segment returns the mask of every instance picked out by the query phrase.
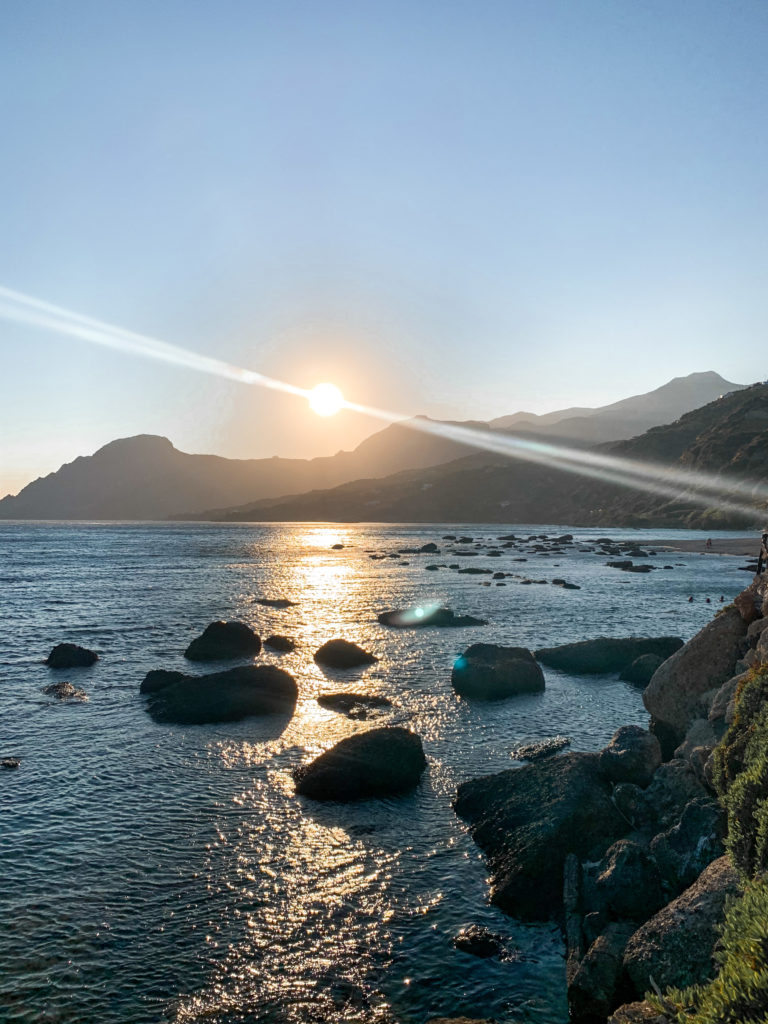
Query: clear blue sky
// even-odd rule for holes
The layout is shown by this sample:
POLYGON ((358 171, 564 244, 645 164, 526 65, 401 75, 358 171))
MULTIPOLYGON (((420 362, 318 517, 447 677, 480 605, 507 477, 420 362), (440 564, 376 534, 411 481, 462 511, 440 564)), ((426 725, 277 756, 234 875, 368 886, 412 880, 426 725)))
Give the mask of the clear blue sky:
MULTIPOLYGON (((655 387, 673 376, 711 368, 740 383, 765 378, 768 210, 768 4, 763 0, 570 0, 310 2, 8 0, 0 6, 0 225, 0 283, 80 311, 305 386, 331 379, 355 400, 404 412, 471 418, 604 403, 655 387)), ((377 425, 350 412, 322 422, 292 398, 137 359, 19 325, 0 323, 0 495, 116 437, 145 432, 166 434, 183 450, 245 456, 322 454, 353 445, 377 425)))

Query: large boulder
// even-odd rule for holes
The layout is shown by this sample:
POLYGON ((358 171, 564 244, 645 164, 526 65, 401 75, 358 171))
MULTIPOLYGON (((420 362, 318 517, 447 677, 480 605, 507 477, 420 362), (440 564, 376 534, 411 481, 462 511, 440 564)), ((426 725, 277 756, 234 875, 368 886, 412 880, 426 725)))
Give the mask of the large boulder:
POLYGON ((709 865, 694 884, 639 928, 628 942, 624 958, 624 968, 639 997, 653 986, 650 979, 663 990, 668 987, 683 987, 707 981, 714 973, 712 954, 718 938, 718 926, 722 923, 726 899, 739 893, 739 878, 728 857, 724 856, 709 865))
POLYGON ((665 832, 660 833, 653 838, 650 849, 663 876, 672 890, 677 893, 690 886, 710 863, 725 854, 724 841, 726 829, 726 812, 716 801, 704 798, 697 798, 686 805, 679 822, 665 832))
POLYGON ((186 659, 196 661, 232 660, 258 655, 261 649, 261 639, 247 624, 237 621, 217 621, 207 626, 202 635, 194 639, 183 654, 186 659))
POLYGON ((89 667, 98 660, 98 656, 95 652, 72 643, 62 643, 54 647, 45 661, 46 666, 55 669, 63 669, 79 667, 89 667))
POLYGON ((607 910, 611 916, 640 922, 645 920, 665 903, 661 876, 655 860, 644 848, 632 840, 622 839, 613 844, 595 868, 594 888, 593 893, 596 903, 595 910, 607 910))
POLYGON ((650 653, 640 656, 626 666, 620 673, 619 678, 634 685, 643 687, 647 686, 655 672, 665 659, 661 655, 650 653))
POLYGON ((460 695, 477 699, 494 700, 525 693, 543 691, 545 687, 543 672, 528 649, 520 647, 506 647, 492 644, 479 643, 471 645, 455 662, 452 669, 451 682, 454 689, 460 695))
POLYGON ((614 802, 626 819, 636 828, 655 834, 670 828, 678 823, 685 807, 693 800, 709 797, 691 762, 680 760, 674 760, 662 764, 656 771, 650 784, 645 790, 632 783, 618 783, 614 790, 614 802))
POLYGON ((641 787, 647 786, 661 763, 661 748, 656 736, 639 727, 630 725, 622 727, 614 734, 610 742, 600 753, 600 766, 607 778, 616 783, 633 783, 641 787))
POLYGON ((634 638, 600 638, 535 650, 537 660, 548 666, 575 674, 602 674, 620 672, 641 656, 652 653, 666 660, 684 644, 680 637, 634 638))
POLYGON ((156 721, 181 724, 200 724, 239 720, 253 715, 272 714, 288 715, 293 712, 298 694, 296 682, 288 673, 272 665, 238 667, 226 671, 200 676, 189 676, 168 672, 163 679, 158 673, 154 675, 149 688, 142 686, 148 696, 147 709, 156 721))
POLYGON ((328 667, 345 669, 374 663, 378 661, 377 657, 354 643, 340 638, 336 638, 326 642, 315 652, 314 657, 315 662, 328 667))
POLYGON ((450 609, 445 607, 419 606, 415 606, 405 609, 398 609, 378 614, 378 622, 383 625, 396 628, 409 628, 436 627, 449 628, 479 626, 488 624, 486 620, 467 615, 457 615, 450 609))
POLYGON ((294 770, 296 792, 316 800, 348 801, 403 793, 416 786, 426 765, 426 761, 419 735, 400 727, 383 727, 349 736, 309 763, 294 770))
POLYGON ((603 848, 628 831, 628 824, 611 801, 611 786, 601 772, 597 754, 567 753, 534 764, 469 781, 459 786, 454 806, 457 814, 467 822, 474 840, 485 851, 492 874, 491 900, 512 916, 541 920, 551 917, 562 905, 564 860, 569 852, 587 858, 598 844, 603 848))
POLYGON ((295 650, 296 645, 294 640, 286 636, 278 634, 272 634, 263 641, 265 646, 282 653, 288 653, 295 650))
POLYGON ((461 929, 453 939, 453 946, 461 951, 480 958, 489 958, 500 954, 503 947, 503 940, 499 935, 482 926, 472 924, 461 929))
POLYGON ((634 925, 626 922, 609 923, 605 930, 592 944, 582 960, 568 986, 568 1000, 571 1020, 575 1022, 603 1020, 615 1003, 615 995, 621 979, 623 956, 628 941, 634 930, 634 925))
POLYGON ((644 704, 656 723, 665 725, 681 742, 691 720, 699 716, 701 698, 709 691, 718 688, 734 675, 735 666, 741 654, 747 625, 736 607, 727 607, 684 646, 668 658, 656 671, 643 695, 644 704))
POLYGON ((171 685, 185 679, 189 678, 186 674, 179 671, 159 669, 148 671, 140 686, 140 693, 145 694, 149 694, 157 692, 171 685))

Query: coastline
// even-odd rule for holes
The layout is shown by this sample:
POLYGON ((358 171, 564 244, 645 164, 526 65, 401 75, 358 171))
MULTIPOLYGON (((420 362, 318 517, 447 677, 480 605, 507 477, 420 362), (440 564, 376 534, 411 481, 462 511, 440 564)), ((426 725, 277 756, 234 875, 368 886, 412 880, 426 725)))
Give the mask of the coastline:
POLYGON ((666 550, 697 553, 711 555, 722 555, 751 557, 757 559, 760 547, 760 536, 756 533, 739 538, 713 538, 711 548, 705 549, 706 538, 702 539, 688 540, 683 539, 677 540, 652 540, 644 541, 645 547, 654 547, 660 550, 666 550))

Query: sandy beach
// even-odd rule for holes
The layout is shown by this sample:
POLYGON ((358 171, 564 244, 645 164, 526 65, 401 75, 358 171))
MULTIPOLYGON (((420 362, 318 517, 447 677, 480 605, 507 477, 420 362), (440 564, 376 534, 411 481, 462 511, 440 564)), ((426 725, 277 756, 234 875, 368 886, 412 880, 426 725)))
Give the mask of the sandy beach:
POLYGON ((733 538, 723 539, 713 538, 711 548, 706 548, 706 538, 691 540, 651 540, 644 543, 644 548, 653 547, 661 549, 719 555, 745 556, 757 559, 760 547, 760 534, 750 534, 740 538, 733 538))

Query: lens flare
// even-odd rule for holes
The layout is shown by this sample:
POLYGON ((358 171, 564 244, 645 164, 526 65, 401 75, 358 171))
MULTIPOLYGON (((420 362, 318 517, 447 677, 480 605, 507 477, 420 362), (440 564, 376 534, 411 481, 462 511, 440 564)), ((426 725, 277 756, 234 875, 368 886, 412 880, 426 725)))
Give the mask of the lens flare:
POLYGON ((312 410, 321 417, 330 417, 339 412, 346 404, 342 393, 338 387, 330 383, 320 383, 309 393, 309 403, 312 410))

